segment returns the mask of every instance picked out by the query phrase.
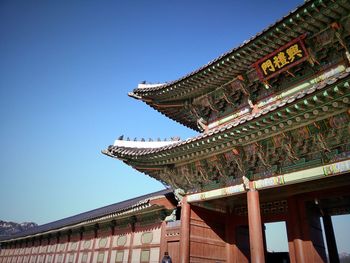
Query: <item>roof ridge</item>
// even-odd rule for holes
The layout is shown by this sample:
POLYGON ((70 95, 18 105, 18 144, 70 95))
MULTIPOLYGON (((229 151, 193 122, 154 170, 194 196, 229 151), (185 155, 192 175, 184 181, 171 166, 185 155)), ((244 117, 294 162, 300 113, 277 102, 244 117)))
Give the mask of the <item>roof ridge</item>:
POLYGON ((140 196, 132 198, 122 201, 91 210, 68 217, 47 223, 29 229, 6 237, 1 239, 2 241, 10 239, 22 237, 28 235, 32 235, 53 230, 72 225, 84 222, 85 221, 94 219, 106 216, 125 209, 131 208, 143 201, 159 195, 164 195, 168 194, 172 192, 172 188, 167 188, 161 190, 140 196))
POLYGON ((193 71, 175 80, 170 81, 166 82, 162 85, 149 85, 149 87, 137 88, 136 88, 130 93, 131 95, 136 94, 139 90, 140 92, 149 91, 155 91, 163 89, 188 78, 194 75, 208 67, 212 65, 221 59, 242 48, 253 41, 257 38, 262 35, 269 30, 288 17, 292 15, 298 11, 300 9, 306 6, 307 5, 312 5, 309 3, 313 2, 317 2, 315 1, 309 0, 301 4, 296 7, 291 11, 277 20, 273 23, 269 25, 259 32, 247 40, 245 40, 239 45, 232 48, 215 58, 209 61, 209 62, 193 71))
MULTIPOLYGON (((228 130, 239 125, 247 122, 264 115, 275 110, 295 101, 296 98, 301 98, 305 96, 313 93, 317 90, 322 89, 339 81, 341 82, 345 78, 350 75, 350 66, 343 71, 330 76, 322 81, 311 85, 304 90, 297 91, 295 94, 289 95, 282 99, 278 100, 271 104, 269 104, 257 112, 250 112, 249 115, 244 115, 234 120, 228 122, 222 125, 215 127, 211 129, 206 132, 199 134, 195 136, 164 147, 153 148, 150 152, 141 152, 141 154, 132 154, 135 155, 139 155, 151 153, 153 154, 163 152, 161 151, 170 149, 201 140, 221 132, 228 130)), ((112 146, 111 149, 109 148, 102 153, 107 155, 114 156, 109 150, 113 150, 117 151, 118 146, 112 146)), ((124 150, 123 152, 130 150, 130 148, 120 147, 124 150)))

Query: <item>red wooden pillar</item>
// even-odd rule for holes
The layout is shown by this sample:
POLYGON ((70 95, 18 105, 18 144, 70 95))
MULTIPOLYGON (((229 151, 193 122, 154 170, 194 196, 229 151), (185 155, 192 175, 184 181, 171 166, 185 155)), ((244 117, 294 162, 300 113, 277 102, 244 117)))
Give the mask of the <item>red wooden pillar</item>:
POLYGON ((289 251, 290 255, 291 263, 325 262, 324 250, 322 249, 323 239, 320 239, 320 227, 318 224, 319 219, 317 214, 315 214, 315 209, 311 207, 306 208, 305 201, 300 197, 290 197, 288 200, 288 218, 287 223, 289 247, 289 251))
POLYGON ((168 252, 168 243, 166 235, 166 223, 164 220, 161 225, 161 236, 160 247, 159 262, 161 262, 164 255, 164 252, 168 252))
POLYGON ((340 262, 338 253, 337 246, 334 233, 331 217, 330 215, 326 213, 322 218, 323 218, 323 221, 326 239, 327 247, 328 248, 329 260, 330 263, 338 263, 340 262))
POLYGON ((235 227, 233 224, 233 222, 231 214, 228 212, 227 211, 226 218, 225 238, 226 240, 226 262, 229 263, 236 262, 236 260, 234 258, 234 254, 235 247, 234 243, 235 231, 235 227))
POLYGON ((247 194, 248 219, 249 227, 249 237, 250 245, 251 263, 265 263, 264 251, 264 247, 262 231, 262 224, 261 220, 260 209, 259 194, 257 190, 251 187, 247 194))
POLYGON ((190 205, 191 204, 187 203, 187 199, 185 196, 182 200, 181 213, 181 218, 180 239, 180 263, 188 263, 190 258, 190 211, 191 213, 190 205))
MULTIPOLYGON (((292 263, 296 262, 297 263, 307 263, 308 261, 306 256, 306 252, 307 248, 305 246, 305 242, 302 237, 302 228, 299 216, 299 211, 297 201, 295 197, 288 198, 288 212, 289 210, 287 224, 288 233, 289 251, 290 259, 292 263)), ((304 204, 300 204, 301 206, 304 204)))
POLYGON ((131 224, 130 222, 130 227, 131 231, 130 240, 129 249, 128 258, 127 262, 130 263, 132 262, 132 257, 134 244, 135 228, 136 218, 133 218, 131 224))

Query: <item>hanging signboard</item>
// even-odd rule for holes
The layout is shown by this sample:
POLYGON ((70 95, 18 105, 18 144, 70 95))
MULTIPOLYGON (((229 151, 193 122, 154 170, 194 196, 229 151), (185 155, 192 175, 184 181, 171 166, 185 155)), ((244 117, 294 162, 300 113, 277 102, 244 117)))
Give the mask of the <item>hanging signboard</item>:
POLYGON ((262 58, 253 64, 253 67, 255 67, 259 76, 260 80, 265 82, 265 81, 298 64, 304 61, 308 58, 308 54, 303 42, 305 35, 303 35, 289 42, 283 46, 266 56, 262 58))

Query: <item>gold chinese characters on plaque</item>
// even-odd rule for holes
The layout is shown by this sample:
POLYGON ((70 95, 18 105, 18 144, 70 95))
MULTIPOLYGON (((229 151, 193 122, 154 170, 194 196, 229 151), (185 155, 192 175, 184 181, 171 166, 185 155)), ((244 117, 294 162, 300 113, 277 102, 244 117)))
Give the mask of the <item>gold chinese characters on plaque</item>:
POLYGON ((302 40, 306 37, 303 35, 291 41, 285 45, 266 56, 254 63, 253 65, 256 69, 258 73, 259 77, 263 82, 298 64, 304 61, 308 58, 308 54, 305 48, 303 41, 302 40))

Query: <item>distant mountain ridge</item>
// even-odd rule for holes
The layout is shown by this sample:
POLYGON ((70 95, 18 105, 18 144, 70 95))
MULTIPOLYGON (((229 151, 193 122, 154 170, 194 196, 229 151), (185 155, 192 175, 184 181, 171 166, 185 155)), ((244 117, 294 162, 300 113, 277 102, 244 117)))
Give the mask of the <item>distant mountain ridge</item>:
POLYGON ((0 237, 9 236, 29 229, 34 227, 38 226, 36 223, 32 222, 25 222, 21 223, 9 222, 1 220, 0 221, 0 237))

